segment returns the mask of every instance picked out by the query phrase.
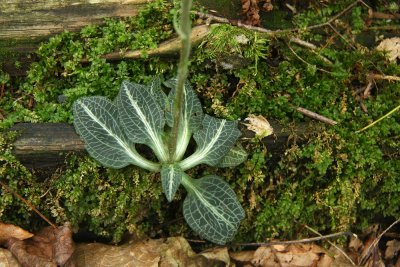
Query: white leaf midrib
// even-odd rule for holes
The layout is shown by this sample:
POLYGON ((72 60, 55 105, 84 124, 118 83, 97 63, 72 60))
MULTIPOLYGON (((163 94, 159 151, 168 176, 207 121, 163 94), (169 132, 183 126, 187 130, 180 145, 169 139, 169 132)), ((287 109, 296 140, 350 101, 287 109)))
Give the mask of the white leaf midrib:
POLYGON ((191 183, 187 178, 183 177, 183 181, 184 181, 186 186, 188 186, 191 190, 191 192, 193 192, 203 205, 208 209, 220 219, 228 225, 229 225, 230 229, 234 229, 235 227, 235 225, 233 224, 222 215, 214 206, 209 203, 207 199, 205 199, 200 191, 201 190, 197 190, 196 186, 191 183))
MULTIPOLYGON (((152 168, 153 171, 155 169, 144 161, 139 158, 140 156, 132 151, 127 143, 124 141, 118 136, 113 133, 103 122, 99 120, 87 106, 81 101, 80 101, 78 102, 89 117, 104 129, 108 134, 114 138, 117 142, 124 150, 127 155, 132 159, 134 164, 137 164, 143 167, 144 166, 148 166, 148 168, 152 168)), ((87 131, 91 132, 90 130, 87 131)), ((84 125, 86 124, 81 124, 84 125)))
POLYGON ((140 119, 144 124, 146 129, 146 131, 149 135, 152 143, 154 147, 156 153, 160 156, 160 160, 163 161, 167 161, 168 159, 167 155, 165 151, 164 146, 157 133, 155 133, 153 128, 151 127, 150 123, 147 119, 147 118, 143 113, 141 109, 138 105, 137 102, 132 96, 129 92, 129 91, 128 87, 124 84, 124 90, 126 94, 128 97, 129 101, 134 108, 138 115, 140 119))

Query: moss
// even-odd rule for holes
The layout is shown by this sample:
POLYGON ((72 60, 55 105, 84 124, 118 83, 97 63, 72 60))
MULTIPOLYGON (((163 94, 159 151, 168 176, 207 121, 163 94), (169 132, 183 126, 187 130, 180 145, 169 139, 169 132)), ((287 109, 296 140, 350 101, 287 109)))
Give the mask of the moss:
POLYGON ((155 221, 150 224, 157 225, 163 221, 162 207, 164 200, 158 175, 153 174, 131 167, 120 170, 105 169, 89 157, 79 158, 73 155, 69 160, 67 168, 54 182, 48 202, 53 217, 57 218, 58 222, 71 221, 73 226, 80 227, 103 237, 112 237, 115 242, 119 241, 126 230, 138 236, 151 233, 152 229, 148 227, 149 224, 143 223, 144 219, 148 220, 153 215, 155 221))
MULTIPOLYGON (((360 98, 357 92, 368 84, 368 73, 383 73, 400 77, 400 67, 387 61, 381 54, 367 48, 349 49, 348 44, 340 38, 326 42, 333 34, 326 29, 300 32, 297 37, 321 45, 317 52, 288 42, 289 35, 271 36, 223 25, 214 27, 199 49, 193 53, 190 78, 207 112, 224 118, 237 119, 246 117, 251 113, 280 120, 283 124, 310 121, 292 107, 301 106, 340 122, 336 127, 322 126, 307 141, 299 142, 293 141, 275 166, 270 163, 271 153, 259 140, 244 140, 244 145, 249 153, 248 160, 236 169, 217 169, 201 166, 190 171, 193 176, 216 173, 226 178, 236 192, 246 211, 246 216, 236 240, 259 241, 274 237, 284 239, 310 235, 303 229, 305 224, 321 232, 333 232, 353 228, 357 231, 379 218, 398 218, 400 195, 399 112, 360 134, 354 132, 379 118, 395 107, 400 96, 398 84, 377 79, 369 98, 360 98)), ((146 57, 145 50, 170 37, 172 33, 170 6, 160 1, 152 4, 135 19, 109 20, 102 26, 87 26, 79 33, 63 33, 44 43, 38 51, 39 61, 31 66, 26 80, 6 82, 9 89, 0 102, 6 119, 0 122, 0 129, 6 129, 16 121, 72 122, 70 107, 74 100, 84 95, 103 95, 113 99, 123 78, 145 84, 153 74, 168 78, 174 75, 174 65, 164 59, 146 57), (143 58, 132 61, 107 62, 99 57, 105 53, 127 49, 143 49, 143 58), (89 58, 89 64, 83 64, 79 61, 85 57, 89 58)), ((10 139, 0 141, 1 173, 13 188, 25 196, 60 223, 67 220, 98 235, 118 241, 125 231, 140 235, 161 236, 181 234, 191 235, 180 215, 182 191, 173 203, 167 203, 161 192, 159 177, 131 167, 120 170, 107 170, 88 157, 71 156, 67 160, 67 168, 57 172, 43 184, 36 182, 36 177, 18 163, 11 153, 10 139)), ((327 16, 337 14, 348 2, 327 7, 311 6, 311 11, 301 11, 294 17, 293 24, 297 27, 325 22, 327 16)), ((2 220, 17 222, 19 218, 27 219, 26 224, 35 225, 31 212, 7 193, 2 191, 2 220)), ((356 31, 343 33, 344 38, 352 38, 360 28, 360 21, 367 13, 363 7, 356 9, 343 18, 356 31)), ((290 140, 301 140, 301 136, 292 135, 290 140)))
MULTIPOLYGON (((0 180, 12 190, 30 202, 33 205, 38 207, 41 202, 41 195, 43 194, 42 185, 36 181, 35 176, 23 166, 15 157, 12 153, 12 141, 16 139, 17 132, 8 132, 0 133, 0 180)), ((24 203, 11 192, 2 186, 0 188, 0 216, 2 222, 13 223, 28 229, 34 229, 43 225, 43 221, 39 220, 26 204, 24 203)))

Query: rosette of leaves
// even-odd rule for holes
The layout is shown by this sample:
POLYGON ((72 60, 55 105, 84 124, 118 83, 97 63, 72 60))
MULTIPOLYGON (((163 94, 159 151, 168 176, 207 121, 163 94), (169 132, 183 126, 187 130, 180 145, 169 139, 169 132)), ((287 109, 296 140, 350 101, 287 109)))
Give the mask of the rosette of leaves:
POLYGON ((235 145, 240 135, 236 122, 216 118, 203 114, 201 103, 188 82, 184 86, 182 110, 176 148, 174 154, 169 153, 168 143, 173 122, 173 100, 175 95, 176 79, 165 82, 166 87, 172 88, 167 96, 162 89, 160 79, 156 78, 147 86, 124 81, 115 102, 100 96, 84 97, 77 100, 73 107, 75 129, 85 142, 88 153, 106 167, 115 168, 121 168, 131 164, 138 166, 147 170, 161 173, 162 188, 168 201, 172 200, 181 183, 188 192, 183 204, 184 218, 191 228, 205 239, 218 244, 224 244, 233 238, 245 214, 243 209, 239 203, 234 192, 223 179, 215 175, 210 175, 197 179, 192 178, 184 172, 199 164, 222 167, 233 167, 243 162, 246 158, 246 153, 241 146, 235 145), (139 154, 135 148, 135 144, 144 144, 151 148, 159 162, 151 161, 139 154), (184 159, 186 150, 192 137, 197 145, 194 153, 184 159))

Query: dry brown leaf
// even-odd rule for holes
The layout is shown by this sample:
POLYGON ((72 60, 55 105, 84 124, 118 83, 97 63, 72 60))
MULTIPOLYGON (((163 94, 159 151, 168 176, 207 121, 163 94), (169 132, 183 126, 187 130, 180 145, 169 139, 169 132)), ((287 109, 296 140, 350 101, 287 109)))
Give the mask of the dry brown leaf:
POLYGON ((249 122, 244 124, 247 128, 249 130, 255 133, 256 137, 261 139, 272 134, 273 133, 273 129, 266 118, 261 115, 258 115, 258 116, 250 114, 244 121, 245 121, 249 122))
POLYGON ((32 267, 36 266, 40 267, 55 266, 75 266, 73 262, 70 259, 74 251, 74 244, 72 240, 72 233, 70 225, 68 224, 58 228, 46 227, 40 232, 29 239, 21 240, 11 238, 7 241, 6 246, 11 252, 23 267, 26 266, 32 267))
POLYGON ((385 51, 389 54, 387 54, 389 61, 395 61, 398 59, 400 59, 400 37, 393 37, 395 38, 391 38, 385 39, 378 45, 376 49, 379 51, 385 51))
POLYGON ((400 248, 400 241, 399 241, 395 239, 393 240, 391 240, 386 243, 386 248, 384 258, 386 260, 390 260, 395 258, 399 254, 400 248))
POLYGON ((323 254, 318 262, 317 266, 320 267, 332 267, 334 260, 334 259, 327 254, 323 254))
POLYGON ((186 240, 180 237, 173 237, 164 239, 137 241, 133 243, 119 246, 114 246, 96 243, 88 244, 78 244, 76 249, 75 258, 77 266, 92 266, 103 267, 107 266, 142 267, 154 267, 191 266, 201 267, 225 265, 226 264, 218 259, 208 259, 204 256, 195 254, 186 240))
POLYGON ((227 248, 225 247, 216 247, 202 252, 199 254, 210 260, 216 260, 222 262, 224 262, 226 266, 229 266, 230 264, 230 256, 227 248))
POLYGON ((231 259, 242 266, 248 266, 246 265, 252 266, 251 261, 253 260, 255 251, 241 251, 239 252, 231 252, 230 255, 231 259))
MULTIPOLYGON (((256 250, 252 263, 255 266, 265 267, 280 266, 304 267, 313 266, 317 266, 318 262, 322 258, 321 255, 327 255, 324 249, 320 247, 315 245, 301 244, 294 244, 290 245, 283 245, 267 247, 261 247, 256 250)), ((326 259, 324 259, 324 264, 329 261, 326 259)))
POLYGON ((273 6, 271 2, 271 0, 242 0, 242 13, 246 15, 246 19, 245 23, 251 25, 256 26, 260 26, 261 24, 259 12, 260 11, 259 6, 259 4, 263 3, 262 8, 264 11, 268 12, 272 10, 273 10, 273 6))
POLYGON ((19 267, 21 266, 9 250, 1 248, 0 249, 0 266, 3 267, 19 267))
POLYGON ((23 240, 29 238, 33 236, 33 234, 17 226, 11 224, 7 224, 0 222, 0 245, 4 245, 9 239, 14 238, 19 240, 23 240))

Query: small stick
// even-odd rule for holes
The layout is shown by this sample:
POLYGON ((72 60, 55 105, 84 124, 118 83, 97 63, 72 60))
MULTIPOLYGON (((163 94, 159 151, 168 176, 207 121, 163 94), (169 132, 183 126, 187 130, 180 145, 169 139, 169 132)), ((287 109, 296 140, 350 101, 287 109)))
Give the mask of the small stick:
POLYGON ((0 180, 0 184, 8 191, 14 195, 22 201, 27 205, 36 213, 44 220, 55 229, 58 228, 55 224, 54 224, 48 219, 39 211, 30 203, 27 200, 17 193, 3 182, 1 181, 0 180))
POLYGON ((289 41, 300 45, 308 48, 312 50, 316 50, 317 48, 317 46, 311 43, 300 39, 296 37, 291 37, 289 41))
POLYGON ((293 244, 306 243, 310 243, 315 241, 319 241, 327 239, 341 236, 345 235, 350 236, 348 235, 353 235, 351 232, 347 231, 348 232, 343 232, 335 233, 327 235, 310 238, 288 241, 277 241, 265 243, 242 243, 236 244, 234 245, 241 246, 257 246, 259 247, 264 246, 283 245, 293 244))
MULTIPOLYGON (((343 256, 354 266, 356 265, 352 259, 339 247, 335 244, 328 240, 327 241, 328 243, 334 247, 341 253, 342 253, 343 256)), ((317 231, 307 225, 304 225, 307 229, 316 234, 320 236, 322 236, 322 234, 321 234, 317 231)))
POLYGON ((363 97, 364 99, 368 98, 370 96, 371 92, 372 89, 374 84, 373 83, 372 81, 369 81, 365 89, 364 88, 363 97))
POLYGON ((0 98, 2 98, 5 94, 5 83, 1 83, 1 84, 0 98))
MULTIPOLYGON (((290 45, 289 42, 287 45, 291 52, 301 61, 306 64, 310 66, 312 66, 312 64, 310 64, 310 63, 306 61, 298 55, 290 45)), ((322 72, 328 73, 331 74, 332 72, 326 70, 321 68, 315 68, 318 70, 322 72)))
POLYGON ((395 20, 400 19, 400 14, 388 14, 380 12, 376 12, 371 9, 370 8, 369 14, 369 18, 374 19, 388 19, 395 20))
POLYGON ((364 266, 373 249, 376 247, 383 235, 384 235, 394 226, 400 222, 400 218, 394 222, 379 235, 369 247, 368 246, 367 252, 360 260, 359 262, 360 266, 364 266))
POLYGON ((346 13, 354 7, 360 3, 363 3, 362 0, 357 0, 352 3, 343 10, 334 16, 324 23, 312 25, 305 28, 306 29, 300 28, 296 28, 281 30, 269 30, 261 27, 257 27, 249 25, 243 23, 239 20, 232 20, 225 18, 221 17, 196 11, 192 13, 199 17, 207 20, 208 22, 213 21, 226 24, 229 24, 251 30, 269 34, 273 35, 281 33, 285 33, 294 32, 302 30, 308 30, 325 27, 326 26, 330 26, 332 22, 346 13))
POLYGON ((300 39, 296 37, 291 37, 289 41, 305 47, 311 49, 311 51, 319 57, 326 63, 332 65, 333 63, 328 59, 315 51, 316 50, 318 49, 317 46, 311 43, 300 39))
POLYGON ((375 74, 369 74, 368 77, 370 79, 381 80, 396 81, 400 81, 400 77, 396 76, 389 75, 375 74))
POLYGON ((359 133, 371 127, 385 118, 389 116, 393 113, 399 109, 400 109, 400 105, 399 105, 393 109, 389 112, 383 116, 381 117, 377 120, 373 122, 361 129, 355 132, 358 133, 359 133))
POLYGON ((309 117, 331 125, 333 126, 337 124, 337 122, 333 120, 318 114, 314 112, 313 112, 301 107, 295 107, 296 110, 301 113, 309 117))

